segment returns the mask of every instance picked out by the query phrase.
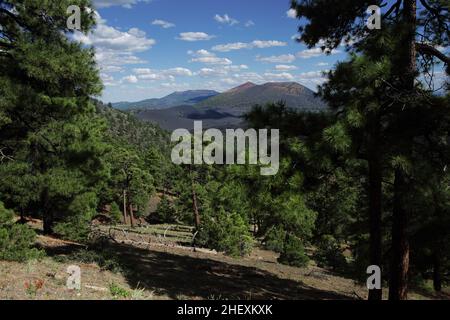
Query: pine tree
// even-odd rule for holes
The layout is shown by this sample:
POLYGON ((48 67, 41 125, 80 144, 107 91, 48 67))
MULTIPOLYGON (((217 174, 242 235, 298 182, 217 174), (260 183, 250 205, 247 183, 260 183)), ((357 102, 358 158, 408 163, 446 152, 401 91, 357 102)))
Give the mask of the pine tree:
MULTIPOLYGON (((449 10, 445 5, 445 1, 435 1, 431 4, 425 0, 420 0, 420 15, 428 17, 428 19, 416 19, 416 0, 398 0, 388 6, 382 17, 384 23, 391 24, 395 30, 397 41, 396 53, 392 56, 391 61, 398 67, 397 80, 391 85, 400 91, 404 97, 416 96, 414 81, 420 71, 416 62, 418 52, 425 58, 438 58, 448 66, 450 58, 439 52, 434 45, 448 45, 448 25, 445 20, 449 10), (423 29, 425 33, 420 40, 415 36, 418 29, 423 29)), ((357 49, 359 40, 364 41, 371 33, 366 30, 364 22, 366 9, 371 5, 381 5, 381 1, 352 1, 343 3, 337 0, 321 1, 294 1, 291 6, 297 11, 298 18, 307 18, 306 25, 299 28, 301 34, 299 40, 304 42, 311 47, 319 43, 324 51, 329 52, 340 45, 344 40, 348 45, 350 40, 358 39, 353 46, 357 49)), ((407 201, 404 195, 408 194, 408 182, 409 178, 403 167, 398 165, 395 176, 395 194, 393 214, 393 251, 391 268, 390 299, 405 299, 409 252, 406 231, 408 214, 405 205, 407 201)), ((372 198, 374 202, 371 208, 372 225, 371 230, 371 263, 378 264, 381 250, 380 228, 381 206, 375 204, 375 200, 379 199, 380 193, 379 172, 374 171, 371 175, 374 180, 372 184, 373 189, 372 198)), ((381 299, 381 291, 370 290, 368 299, 381 299)), ((394 105, 399 110, 405 110, 405 104, 398 98, 394 105)), ((407 146, 399 153, 399 157, 408 157, 409 147, 407 146)), ((404 117, 401 111, 398 116, 404 117)), ((422 65, 425 69, 429 65, 422 65)))
POLYGON ((105 151, 105 146, 102 142, 104 126, 94 115, 95 110, 90 97, 100 94, 102 88, 94 58, 94 52, 69 39, 67 34, 74 31, 67 29, 67 8, 71 5, 78 5, 82 10, 82 32, 89 32, 95 23, 94 11, 88 9, 91 5, 90 1, 83 0, 71 1, 45 2, 8 0, 0 3, 1 32, 0 37, 0 119, 0 136, 2 153, 14 160, 16 168, 24 170, 35 185, 33 192, 38 199, 27 199, 25 194, 19 200, 5 194, 14 208, 26 208, 31 204, 40 209, 44 222, 44 233, 52 233, 55 220, 61 212, 70 212, 69 208, 77 198, 96 189, 98 181, 103 179, 107 173, 101 158, 105 151))

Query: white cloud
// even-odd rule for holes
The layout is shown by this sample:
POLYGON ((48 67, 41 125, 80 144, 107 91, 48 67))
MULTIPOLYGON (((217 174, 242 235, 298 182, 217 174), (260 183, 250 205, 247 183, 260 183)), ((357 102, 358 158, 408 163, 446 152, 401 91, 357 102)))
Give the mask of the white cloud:
POLYGON ((210 35, 206 34, 208 33, 200 32, 183 32, 185 33, 180 33, 178 38, 177 39, 179 40, 192 42, 197 41, 205 41, 210 40, 216 36, 210 35))
POLYGON ((277 40, 264 41, 256 40, 251 43, 253 47, 260 48, 279 47, 286 46, 287 44, 286 42, 276 41, 277 40))
POLYGON ((242 70, 246 70, 250 68, 246 65, 242 64, 243 65, 235 65, 223 66, 224 70, 233 72, 237 72, 242 70))
POLYGON ((316 64, 318 65, 316 66, 327 66, 330 64, 326 62, 320 62, 316 64))
POLYGON ((280 47, 288 45, 286 44, 288 43, 274 40, 264 41, 258 40, 254 40, 253 42, 247 43, 240 42, 217 45, 212 48, 212 50, 222 52, 228 52, 233 50, 250 49, 255 48, 259 48, 280 47))
POLYGON ((193 75, 192 71, 186 68, 178 67, 174 68, 168 69, 162 72, 165 74, 175 76, 191 76, 193 75))
POLYGON ((292 65, 276 65, 275 68, 277 71, 289 71, 299 69, 296 66, 292 65))
POLYGON ((283 54, 285 55, 274 56, 264 57, 258 56, 257 55, 256 60, 261 62, 276 63, 291 63, 296 60, 296 57, 292 54, 283 54))
POLYGON ((255 24, 252 20, 248 20, 245 24, 245 27, 250 27, 255 26, 255 24))
POLYGON ((227 75, 229 73, 223 69, 211 68, 202 68, 195 74, 201 77, 222 77, 227 75))
POLYGON ((96 8, 105 8, 115 6, 121 6, 125 8, 130 8, 134 5, 139 2, 150 2, 150 0, 93 0, 94 4, 96 8))
POLYGON ((110 73, 121 72, 124 70, 122 67, 113 65, 107 65, 105 66, 100 66, 101 71, 106 73, 110 73))
POLYGON ((329 71, 330 70, 322 70, 318 71, 314 71, 306 72, 299 74, 299 77, 305 79, 323 78, 325 77, 324 74, 325 73, 329 71))
POLYGON ((286 13, 287 17, 289 18, 296 19, 297 17, 297 13, 295 9, 289 9, 286 13))
POLYGON ((141 52, 149 49, 157 42, 153 39, 147 38, 145 32, 137 28, 132 28, 124 32, 105 24, 107 23, 98 16, 96 28, 88 35, 78 32, 74 34, 74 40, 79 41, 86 45, 90 45, 101 51, 104 50, 115 50, 123 52, 141 52))
POLYGON ((325 77, 324 72, 326 72, 329 70, 324 70, 320 71, 315 71, 305 72, 298 75, 297 80, 298 81, 305 85, 309 87, 314 87, 318 85, 322 85, 324 83, 328 80, 326 76, 325 77))
POLYGON ((222 77, 229 76, 231 72, 232 73, 237 73, 243 70, 247 70, 249 66, 245 65, 227 65, 223 66, 220 66, 205 68, 200 69, 199 71, 194 74, 205 78, 208 77, 222 77))
POLYGON ((136 77, 141 80, 149 80, 153 81, 162 80, 175 81, 175 77, 188 77, 193 76, 192 71, 186 68, 180 67, 173 68, 162 70, 156 70, 148 68, 138 68, 132 69, 136 77))
POLYGON ((264 77, 257 73, 253 72, 244 72, 246 73, 237 74, 233 74, 232 78, 237 80, 236 81, 239 83, 248 82, 263 82, 265 81, 264 77))
POLYGON ((241 42, 237 42, 235 43, 231 43, 227 44, 217 45, 212 48, 212 50, 222 52, 228 52, 233 50, 248 49, 250 44, 241 42))
POLYGON ((340 53, 341 51, 335 49, 331 51, 325 52, 323 52, 321 48, 312 48, 310 49, 306 49, 299 52, 295 55, 299 58, 306 59, 322 56, 326 54, 330 54, 332 55, 340 53))
POLYGON ((266 73, 265 72, 264 77, 270 81, 271 80, 276 80, 278 81, 283 80, 292 81, 295 79, 293 75, 289 73, 285 72, 281 73, 266 73))
POLYGON ((164 20, 157 19, 153 21, 152 24, 153 25, 159 26, 165 29, 171 28, 176 26, 175 25, 175 24, 169 22, 164 20))
POLYGON ((218 14, 217 13, 214 17, 214 21, 215 20, 220 23, 224 24, 228 24, 231 26, 232 26, 239 23, 239 21, 233 18, 232 18, 226 14, 222 16, 221 16, 218 14))
POLYGON ((123 65, 137 64, 141 64, 147 62, 139 58, 129 52, 123 52, 111 50, 101 50, 97 49, 95 56, 96 60, 99 65, 101 69, 105 69, 112 68, 113 70, 123 65))
POLYGON ((191 62, 198 62, 206 64, 217 65, 228 65, 232 64, 232 61, 226 58, 212 57, 199 57, 191 59, 191 62))
POLYGON ((192 62, 197 62, 212 65, 231 65, 232 61, 226 58, 222 58, 218 57, 213 53, 209 52, 206 50, 202 49, 195 52, 191 51, 187 52, 194 57, 189 61, 192 62))
POLYGON ((138 78, 137 77, 133 75, 130 75, 122 78, 122 82, 132 83, 133 84, 138 82, 138 78))
POLYGON ((155 40, 147 37, 145 32, 137 28, 132 28, 127 31, 122 31, 107 25, 107 21, 101 18, 97 11, 95 12, 97 25, 93 31, 87 35, 78 32, 74 33, 73 38, 75 41, 79 41, 85 45, 94 46, 96 51, 95 58, 102 72, 119 72, 124 70, 120 67, 124 65, 146 63, 134 54, 145 51, 149 49, 155 44, 155 40))
POLYGON ((101 73, 100 75, 100 79, 101 78, 103 82, 112 82, 114 81, 114 77, 110 75, 105 73, 101 73))

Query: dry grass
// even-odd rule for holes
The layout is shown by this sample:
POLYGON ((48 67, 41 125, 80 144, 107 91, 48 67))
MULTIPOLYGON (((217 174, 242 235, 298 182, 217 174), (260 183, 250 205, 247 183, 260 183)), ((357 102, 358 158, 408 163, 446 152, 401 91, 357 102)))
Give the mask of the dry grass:
MULTIPOLYGON (((77 244, 48 237, 39 236, 38 242, 50 255, 41 261, 32 261, 24 264, 0 261, 0 299, 87 300, 124 299, 244 299, 358 299, 366 297, 366 289, 352 280, 334 274, 312 264, 306 268, 296 268, 278 264, 276 254, 267 250, 255 249, 250 256, 237 260, 219 253, 195 252, 174 247, 151 246, 147 248, 140 248, 128 244, 110 243, 103 249, 113 252, 115 261, 123 272, 111 272, 94 263, 82 263, 69 260, 67 254, 84 248, 77 244), (71 290, 66 287, 67 275, 67 266, 77 264, 81 270, 81 291, 71 290)), ((449 292, 439 295, 422 291, 410 293, 410 299, 449 299, 449 292)))

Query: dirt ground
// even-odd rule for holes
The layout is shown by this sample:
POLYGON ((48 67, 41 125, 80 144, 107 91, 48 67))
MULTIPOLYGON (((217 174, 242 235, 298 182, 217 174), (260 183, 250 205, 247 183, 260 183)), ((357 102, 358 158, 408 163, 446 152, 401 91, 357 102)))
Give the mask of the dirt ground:
MULTIPOLYGON (((256 248, 248 258, 235 259, 218 253, 194 252, 177 248, 159 246, 144 248, 139 248, 128 244, 108 243, 104 249, 114 253, 114 259, 123 271, 115 273, 105 270, 95 263, 58 262, 57 258, 65 255, 72 251, 81 249, 79 245, 39 235, 39 242, 47 252, 47 256, 43 260, 20 263, 0 261, 0 299, 94 299, 98 300, 109 299, 238 299, 242 300, 257 299, 303 299, 307 300, 362 299, 366 298, 366 289, 352 280, 334 274, 324 269, 312 265, 306 268, 298 268, 281 265, 276 262, 277 254, 256 248), (66 287, 67 266, 77 264, 81 270, 81 290, 71 290, 66 287)), ((412 292, 409 299, 450 299, 450 294, 435 295, 424 293, 412 292)))

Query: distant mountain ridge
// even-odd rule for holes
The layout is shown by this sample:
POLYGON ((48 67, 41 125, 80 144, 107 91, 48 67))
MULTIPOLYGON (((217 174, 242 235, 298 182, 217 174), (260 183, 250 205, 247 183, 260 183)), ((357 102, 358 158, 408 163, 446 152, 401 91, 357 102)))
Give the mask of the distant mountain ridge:
POLYGON ((212 97, 219 94, 219 92, 211 90, 188 90, 190 91, 176 92, 169 95, 159 99, 148 99, 136 102, 125 102, 113 103, 112 106, 117 109, 124 110, 145 110, 166 109, 182 105, 194 105, 204 100, 212 97))
POLYGON ((315 96, 315 92, 295 82, 271 82, 260 85, 256 85, 248 81, 247 83, 202 101, 197 104, 198 107, 221 108, 231 108, 246 109, 251 108, 254 104, 259 104, 263 105, 270 102, 285 101, 287 106, 294 109, 310 110, 311 111, 323 109, 325 105, 321 99, 315 96))
MULTIPOLYGON (((164 98, 167 102, 172 100, 168 97, 179 97, 190 103, 184 103, 170 107, 161 107, 161 106, 150 108, 134 108, 133 113, 142 120, 148 121, 159 124, 163 129, 170 130, 181 128, 192 129, 194 121, 202 119, 204 128, 227 128, 246 127, 242 116, 251 110, 255 104, 264 105, 268 103, 282 101, 286 102, 287 107, 297 110, 316 112, 326 110, 327 106, 313 91, 295 82, 275 82, 258 85, 248 82, 219 94, 214 91, 215 94, 210 96, 200 95, 195 98, 195 94, 175 93, 164 98), (187 101, 185 97, 189 97, 187 101)), ((199 93, 209 92, 208 91, 195 91, 197 95, 199 93)))

